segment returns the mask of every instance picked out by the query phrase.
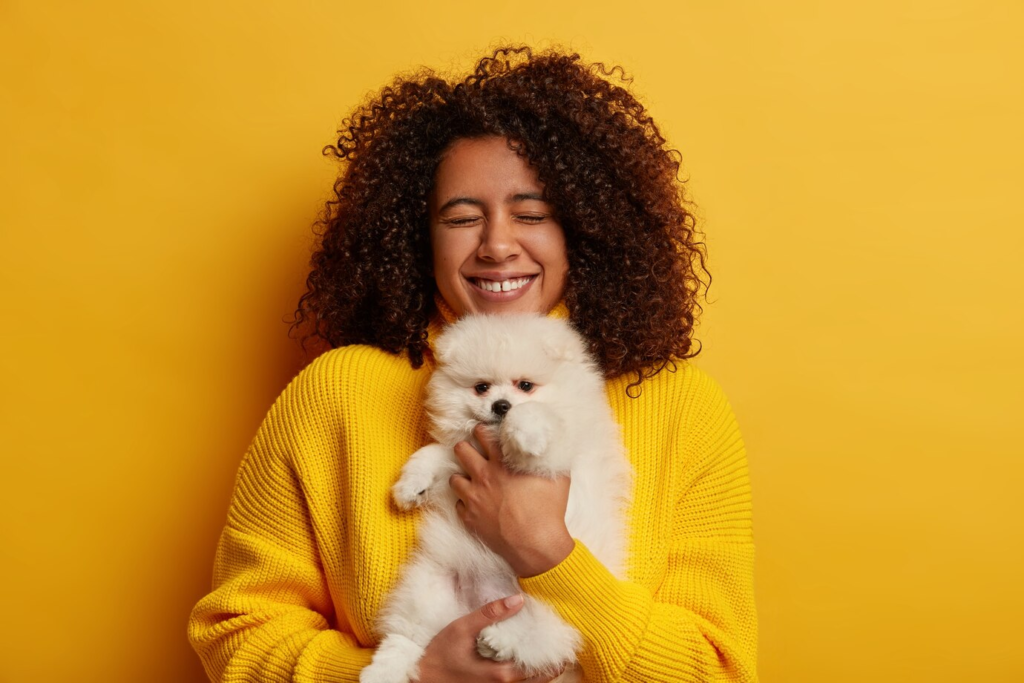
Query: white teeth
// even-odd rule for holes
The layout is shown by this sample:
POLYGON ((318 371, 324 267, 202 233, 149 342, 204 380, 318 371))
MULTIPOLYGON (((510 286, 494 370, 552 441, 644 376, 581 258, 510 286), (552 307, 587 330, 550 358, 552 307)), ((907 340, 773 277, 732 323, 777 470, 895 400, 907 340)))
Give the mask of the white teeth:
POLYGON ((485 280, 477 278, 473 280, 479 287, 487 291, 498 292, 505 292, 517 289, 521 287, 530 281, 532 277, 525 277, 510 280, 498 281, 485 280))

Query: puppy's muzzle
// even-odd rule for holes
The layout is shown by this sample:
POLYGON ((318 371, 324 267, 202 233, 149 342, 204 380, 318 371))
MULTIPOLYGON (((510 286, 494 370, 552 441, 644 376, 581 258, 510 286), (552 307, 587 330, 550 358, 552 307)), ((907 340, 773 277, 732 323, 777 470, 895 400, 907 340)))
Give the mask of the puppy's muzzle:
POLYGON ((511 407, 510 402, 504 399, 499 400, 494 402, 491 407, 491 411, 496 415, 499 420, 504 417, 511 407))

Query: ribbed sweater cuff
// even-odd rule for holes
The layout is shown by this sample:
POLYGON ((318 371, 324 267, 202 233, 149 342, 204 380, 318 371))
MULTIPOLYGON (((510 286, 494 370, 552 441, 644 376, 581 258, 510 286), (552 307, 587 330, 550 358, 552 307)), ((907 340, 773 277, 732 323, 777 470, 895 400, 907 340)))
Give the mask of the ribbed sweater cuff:
POLYGON ((589 550, 584 544, 577 540, 573 551, 559 564, 545 573, 532 577, 519 579, 519 584, 526 593, 551 605, 564 620, 579 630, 584 639, 583 649, 579 654, 579 661, 587 677, 597 680, 617 680, 630 662, 646 631, 654 603, 653 598, 645 588, 637 584, 617 579, 589 550))
POLYGON ((370 664, 374 650, 357 647, 350 642, 338 631, 332 629, 321 632, 309 642, 298 661, 295 672, 295 682, 300 683, 350 683, 358 681, 361 670, 370 664))

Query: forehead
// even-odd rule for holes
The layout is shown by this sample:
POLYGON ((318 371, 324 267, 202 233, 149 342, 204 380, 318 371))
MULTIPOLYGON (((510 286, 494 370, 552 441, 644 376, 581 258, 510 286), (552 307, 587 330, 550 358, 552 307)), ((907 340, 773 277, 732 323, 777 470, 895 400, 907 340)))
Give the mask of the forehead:
POLYGON ((526 380, 541 384, 547 384, 551 382, 556 370, 555 364, 545 357, 530 356, 514 352, 488 358, 477 358, 458 363, 455 367, 446 368, 449 375, 456 383, 469 386, 477 382, 484 381, 498 385, 510 384, 520 380, 526 380))
POLYGON ((466 138, 457 140, 446 150, 436 171, 433 198, 440 204, 455 196, 464 195, 503 200, 507 195, 522 194, 530 191, 539 192, 543 189, 535 170, 527 160, 508 147, 507 139, 500 137, 491 136, 482 138, 466 138))
POLYGON ((509 315, 505 316, 472 316, 464 318, 446 331, 442 345, 445 349, 444 370, 459 383, 486 380, 496 384, 525 379, 540 383, 547 383, 557 371, 558 362, 552 354, 551 345, 561 330, 561 323, 536 315, 509 315))

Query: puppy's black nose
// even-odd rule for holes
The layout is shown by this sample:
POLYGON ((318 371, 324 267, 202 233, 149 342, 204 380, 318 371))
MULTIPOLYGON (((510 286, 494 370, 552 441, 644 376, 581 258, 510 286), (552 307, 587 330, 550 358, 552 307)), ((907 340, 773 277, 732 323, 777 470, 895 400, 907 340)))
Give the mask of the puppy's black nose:
POLYGON ((492 404, 492 412, 501 417, 502 417, 510 410, 511 406, 510 402, 504 399, 496 401, 492 404))

